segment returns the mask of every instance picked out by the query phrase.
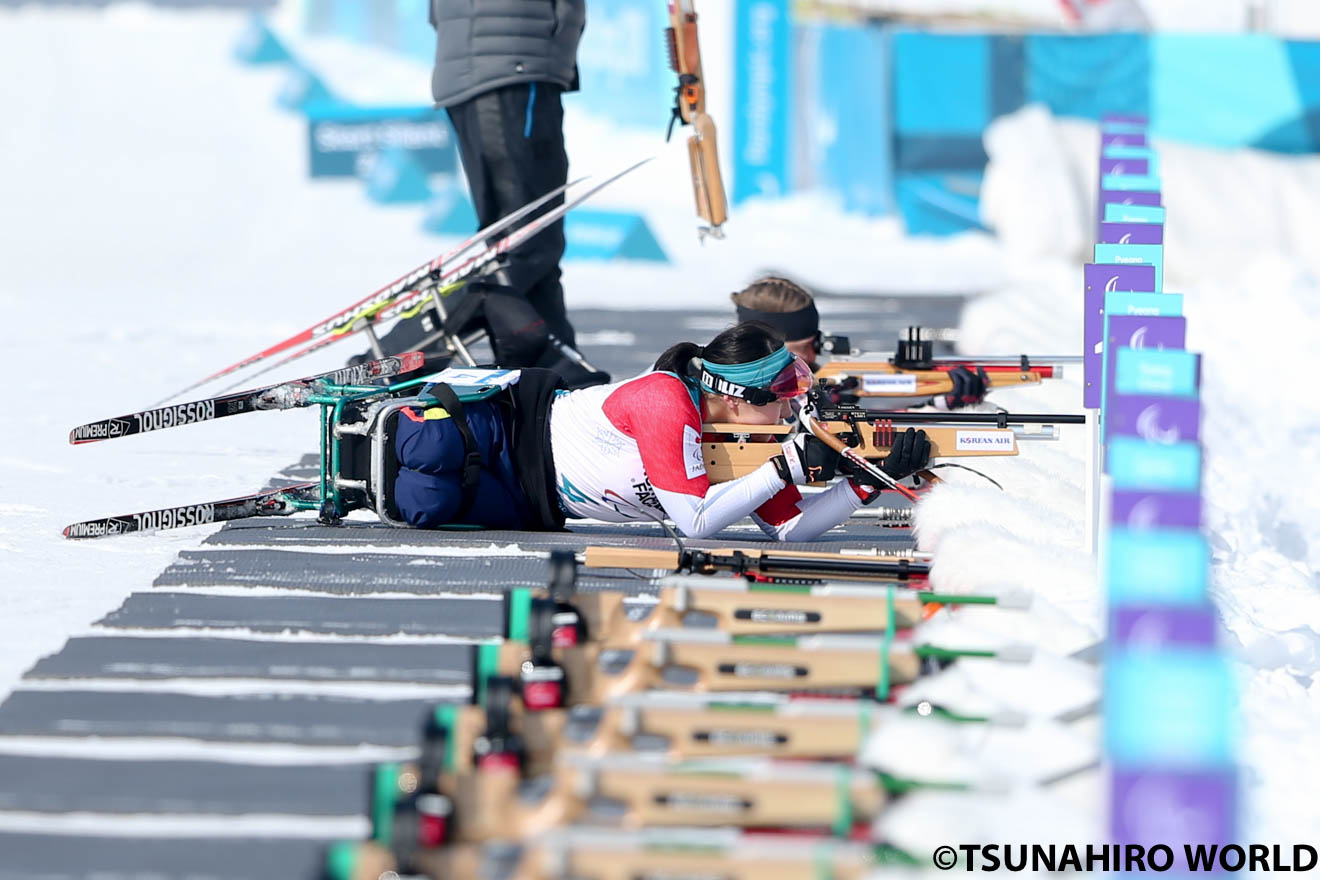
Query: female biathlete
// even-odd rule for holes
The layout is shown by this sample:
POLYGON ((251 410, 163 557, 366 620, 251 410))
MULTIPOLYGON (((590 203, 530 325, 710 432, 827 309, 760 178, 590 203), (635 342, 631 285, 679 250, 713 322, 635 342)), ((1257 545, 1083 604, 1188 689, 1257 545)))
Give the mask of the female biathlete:
MULTIPOLYGON (((852 467, 827 446, 804 432, 781 444, 781 453, 748 475, 713 485, 706 474, 701 451, 702 423, 779 424, 790 412, 790 401, 806 392, 812 382, 811 372, 770 326, 748 321, 723 332, 704 347, 682 342, 665 351, 650 371, 622 382, 567 392, 554 390, 541 371, 524 370, 506 399, 456 404, 437 393, 441 406, 428 411, 407 410, 399 421, 395 445, 400 467, 392 496, 403 519, 418 527, 465 523, 493 528, 550 529, 562 527, 565 517, 624 522, 669 519, 687 537, 708 537, 749 515, 773 540, 798 541, 814 539, 880 494, 864 472, 851 474, 822 493, 803 498, 798 484, 827 480, 852 467), (464 461, 468 463, 466 492, 462 487, 464 461)), ((931 446, 923 431, 907 431, 880 467, 891 477, 899 480, 927 466, 931 446)))
MULTIPOLYGON (((757 321, 772 327, 785 338, 788 349, 802 359, 815 370, 823 349, 823 335, 820 329, 818 312, 812 295, 795 282, 781 277, 767 276, 755 281, 742 290, 731 294, 738 321, 757 321)), ((953 384, 953 392, 942 397, 943 408, 953 409, 982 402, 989 387, 984 370, 975 371, 958 365, 947 372, 953 384)), ((915 398, 889 401, 892 408, 903 408, 921 405, 937 399, 915 398)))

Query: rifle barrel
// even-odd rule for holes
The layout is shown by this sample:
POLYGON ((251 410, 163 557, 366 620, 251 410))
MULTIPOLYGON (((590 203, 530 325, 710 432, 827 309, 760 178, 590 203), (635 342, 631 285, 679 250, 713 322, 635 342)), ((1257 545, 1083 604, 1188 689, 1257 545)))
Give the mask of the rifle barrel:
MULTIPOLYGON (((1024 355, 950 355, 932 357, 933 363, 953 363, 970 362, 986 364, 996 364, 1019 365, 1022 361, 1024 355)), ((1083 362, 1083 355, 1025 355, 1030 365, 1079 364, 1083 362)))
POLYGON ((1087 416, 1080 414, 1043 414, 927 412, 911 412, 867 409, 861 412, 867 420, 886 420, 898 424, 960 424, 993 425, 1000 427, 1011 425, 1042 424, 1085 424, 1087 416))

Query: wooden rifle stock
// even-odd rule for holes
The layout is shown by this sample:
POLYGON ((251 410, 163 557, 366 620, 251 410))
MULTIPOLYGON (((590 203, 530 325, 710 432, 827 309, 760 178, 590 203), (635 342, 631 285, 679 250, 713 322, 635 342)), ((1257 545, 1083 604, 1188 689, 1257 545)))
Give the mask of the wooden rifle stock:
MULTIPOLYGON (((820 880, 824 875, 835 880, 861 880, 877 868, 875 848, 863 844, 820 838, 807 842, 778 835, 732 833, 732 829, 644 829, 638 832, 571 828, 558 830, 529 841, 482 844, 469 843, 419 850, 412 856, 411 872, 432 880, 565 880, 637 880, 641 878, 720 878, 724 880, 820 880)), ((352 871, 332 880, 376 880, 402 868, 389 850, 375 843, 357 844, 352 871)))
MULTIPOLYGON (((534 837, 562 825, 588 820, 604 807, 616 827, 630 828, 689 825, 828 829, 847 817, 864 822, 874 818, 887 800, 885 791, 874 773, 829 763, 781 763, 756 759, 672 763, 662 757, 629 755, 589 758, 564 755, 541 783, 542 794, 533 800, 521 792, 522 775, 515 766, 486 768, 468 774, 443 775, 438 781, 438 794, 449 800, 450 816, 447 839, 458 843, 534 837)), ((415 814, 405 810, 389 818, 390 829, 376 829, 375 837, 401 842, 416 839, 415 814)))
POLYGON ((689 136, 688 145, 692 182, 697 213, 709 225, 701 234, 723 238, 723 225, 727 219, 727 205, 719 164, 715 121, 705 112, 705 82, 701 63, 696 13, 691 0, 669 0, 670 27, 666 31, 671 67, 678 75, 673 119, 692 126, 693 133, 689 136))

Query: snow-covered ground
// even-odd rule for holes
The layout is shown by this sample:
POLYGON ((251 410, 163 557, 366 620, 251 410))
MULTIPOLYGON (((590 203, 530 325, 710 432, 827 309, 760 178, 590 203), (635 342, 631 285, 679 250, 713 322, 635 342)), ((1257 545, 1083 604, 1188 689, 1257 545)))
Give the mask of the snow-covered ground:
MULTIPOLYGON (((1220 614, 1223 647, 1237 660, 1240 682, 1242 779, 1247 797, 1242 840, 1301 840, 1316 827, 1320 812, 1310 795, 1320 778, 1320 761, 1299 739, 1320 720, 1320 542, 1315 539, 1320 473, 1320 409, 1299 391, 1320 325, 1314 305, 1320 290, 1320 158, 1213 150, 1156 142, 1167 210, 1165 290, 1184 293, 1189 349, 1203 352, 1203 441, 1206 445, 1205 520, 1213 555, 1211 594, 1220 614)), ((1080 265, 1090 240, 1098 137, 1094 125, 1053 119, 1041 108, 1028 108, 996 122, 985 138, 991 159, 982 211, 998 232, 1015 281, 965 311, 960 344, 977 350, 1039 350, 1061 339, 1075 339, 1080 321, 1080 265)), ((1026 507, 1016 499, 987 497, 997 511, 1022 514, 1021 526, 1011 529, 1031 572, 1047 559, 1067 594, 1055 597, 1089 622, 1099 609, 1097 596, 1081 587, 1081 525, 1070 499, 1082 485, 1077 480, 1059 481, 1061 494, 1026 507)), ((977 552, 993 553, 992 535, 952 525, 932 504, 922 526, 940 534, 941 565, 971 571, 977 552)), ((974 519, 960 499, 934 499, 974 519)), ((1045 404, 1045 388, 1018 393, 1045 404)), ((1017 407, 1012 397, 1000 395, 1000 404, 1017 407)))
MULTIPOLYGON (((229 54, 244 21, 236 13, 168 11, 119 4, 105 11, 25 7, 0 12, 0 288, 10 363, 20 364, 0 440, 0 694, 7 693, 24 669, 111 609, 202 535, 195 530, 108 541, 66 542, 58 530, 78 518, 246 493, 309 446, 311 413, 265 414, 110 443, 71 448, 65 440, 72 424, 140 407, 374 289, 440 251, 445 243, 420 232, 418 210, 373 207, 355 182, 308 183, 303 122, 273 106, 282 73, 238 67, 229 54)), ((1320 161, 1160 146, 1169 215, 1166 288, 1185 292, 1191 348, 1205 352, 1208 523, 1215 549, 1214 597, 1241 673, 1246 840, 1303 841, 1317 828, 1320 758, 1302 746, 1320 721, 1320 608, 1316 522, 1320 416, 1306 395, 1306 353, 1320 329, 1314 308, 1320 271, 1320 161)), ((1001 237, 908 240, 894 221, 849 218, 818 197, 738 208, 726 242, 699 247, 692 233, 683 147, 616 131, 571 109, 566 127, 575 172, 600 172, 650 152, 662 158, 612 192, 609 201, 641 205, 675 263, 670 267, 583 263, 565 267, 569 303, 635 309, 714 305, 759 269, 771 264, 827 287, 989 291, 964 316, 963 346, 971 351, 1073 351, 1079 346, 1081 249, 1088 243, 1095 129, 1026 112, 1000 122, 987 138, 992 158, 984 206, 1001 237)), ((1004 494, 958 478, 929 497, 919 523, 922 543, 939 548, 938 577, 948 587, 1026 584, 1048 600, 1063 633, 1099 633, 1102 609, 1082 547, 1082 438, 1067 434, 994 471, 1012 491, 1004 494)), ((318 47, 357 88, 408 89, 410 71, 329 42, 318 47)), ((1072 410, 1081 393, 1072 381, 998 396, 1012 409, 1072 410)), ((332 349, 306 371, 337 365, 344 353, 332 349)), ((419 67, 415 101, 425 101, 426 73, 419 67)), ((658 350, 672 340, 638 340, 658 350)))

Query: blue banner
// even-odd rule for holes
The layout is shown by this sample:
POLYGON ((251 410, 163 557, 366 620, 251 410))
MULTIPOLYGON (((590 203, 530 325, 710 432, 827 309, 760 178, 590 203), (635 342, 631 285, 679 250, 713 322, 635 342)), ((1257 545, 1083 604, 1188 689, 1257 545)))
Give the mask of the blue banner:
POLYGON ((792 119, 791 10, 789 0, 737 0, 735 7, 735 83, 732 163, 733 167, 732 200, 735 204, 756 196, 777 197, 789 192, 791 182, 789 163, 792 119))

